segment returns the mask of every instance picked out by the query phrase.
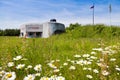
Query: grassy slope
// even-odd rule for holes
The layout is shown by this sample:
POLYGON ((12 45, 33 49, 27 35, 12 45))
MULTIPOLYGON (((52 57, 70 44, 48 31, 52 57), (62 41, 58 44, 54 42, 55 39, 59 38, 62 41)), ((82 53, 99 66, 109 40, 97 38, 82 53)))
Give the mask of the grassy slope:
MULTIPOLYGON (((74 28, 70 29, 72 28, 67 29, 66 33, 60 35, 56 35, 46 39, 38 38, 30 39, 26 39, 15 37, 0 37, 0 45, 1 43, 0 50, 0 65, 6 68, 6 64, 10 61, 12 61, 12 58, 18 55, 22 55, 28 59, 25 63, 26 65, 30 64, 34 66, 35 65, 40 63, 43 67, 43 70, 42 75, 50 76, 51 75, 50 70, 46 65, 49 61, 59 59, 61 65, 69 59, 73 60, 76 59, 72 56, 79 53, 80 55, 88 53, 89 54, 92 50, 92 48, 98 47, 98 43, 103 42, 107 45, 113 45, 119 43, 120 43, 119 39, 120 39, 118 36, 119 36, 120 32, 120 28, 112 28, 99 25, 94 26, 94 27, 89 25, 85 26, 81 26, 79 25, 74 27, 74 25, 71 26, 74 28)), ((61 69, 61 72, 64 77, 66 77, 66 80, 87 80, 85 77, 86 72, 83 71, 81 67, 80 66, 76 66, 77 68, 76 70, 71 72, 71 71, 68 70, 69 66, 73 64, 70 63, 67 67, 61 69), (84 72, 84 75, 83 73, 80 72, 84 72)), ((19 73, 18 74, 22 75, 18 77, 18 80, 20 80, 21 76, 24 76, 25 74, 23 75, 19 73)), ((92 64, 93 68, 98 67, 94 65, 93 65, 92 64)), ((119 61, 116 63, 120 63, 119 61)), ((91 71, 90 74, 92 74, 91 71)), ((112 75, 113 77, 115 76, 113 75, 112 75)), ((20 62, 23 63, 25 62, 20 62)), ((120 57, 119 55, 118 57, 120 57)), ((91 67, 90 65, 89 67, 91 67)), ((95 80, 97 80, 96 78, 95 80)))

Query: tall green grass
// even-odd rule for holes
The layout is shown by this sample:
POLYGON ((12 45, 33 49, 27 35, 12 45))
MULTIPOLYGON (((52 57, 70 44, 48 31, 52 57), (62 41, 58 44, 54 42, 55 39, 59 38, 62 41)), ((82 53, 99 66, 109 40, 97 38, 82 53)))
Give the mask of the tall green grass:
MULTIPOLYGON (((89 25, 83 26, 74 24, 67 28, 65 33, 58 35, 54 35, 49 38, 28 38, 28 39, 16 37, 0 37, 0 66, 2 66, 5 70, 9 71, 7 65, 8 62, 12 61, 13 57, 18 56, 16 55, 21 55, 26 58, 27 58, 27 61, 23 61, 20 63, 25 63, 26 65, 30 65, 34 66, 37 64, 41 64, 43 69, 41 76, 50 76, 54 74, 52 72, 51 74, 51 69, 46 64, 52 60, 59 60, 61 61, 57 64, 60 65, 61 65, 66 62, 67 62, 68 59, 73 60, 77 60, 74 57, 75 54, 83 55, 84 54, 89 54, 91 53, 93 48, 99 47, 98 44, 102 42, 103 43, 107 46, 117 45, 120 44, 119 35, 120 37, 120 28, 116 27, 110 27, 103 25, 93 25, 95 26, 89 25)), ((87 66, 81 66, 73 64, 69 62, 68 62, 69 64, 63 68, 60 68, 60 74, 66 78, 66 80, 90 80, 86 78, 86 74, 88 74, 88 73, 93 75, 94 79, 92 80, 99 80, 100 78, 100 76, 96 74, 93 74, 93 72, 89 71, 85 71, 84 72, 83 67, 89 67, 101 69, 99 67, 95 65, 96 63, 91 64, 93 65, 87 66), (76 66, 76 70, 71 71, 71 70, 67 69, 72 65, 74 65, 76 66)), ((108 80, 118 80, 120 77, 116 74, 117 72, 112 69, 114 66, 115 65, 119 65, 120 67, 120 58, 119 54, 114 55, 114 57, 118 59, 117 60, 115 63, 110 63, 110 66, 112 66, 110 71, 114 71, 116 73, 114 74, 110 74, 109 78, 112 78, 108 80)), ((17 80, 22 80, 23 78, 26 74, 24 73, 19 72, 16 74, 20 76, 17 77, 17 80)), ((100 57, 98 54, 97 57, 100 57)), ((35 80, 39 80, 38 78, 35 80)))

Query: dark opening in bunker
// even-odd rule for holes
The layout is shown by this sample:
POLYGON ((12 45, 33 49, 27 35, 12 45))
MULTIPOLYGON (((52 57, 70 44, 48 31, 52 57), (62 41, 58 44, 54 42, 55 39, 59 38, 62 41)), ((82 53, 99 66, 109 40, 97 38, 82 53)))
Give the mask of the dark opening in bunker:
POLYGON ((61 30, 57 30, 53 33, 56 34, 60 34, 66 32, 61 30))

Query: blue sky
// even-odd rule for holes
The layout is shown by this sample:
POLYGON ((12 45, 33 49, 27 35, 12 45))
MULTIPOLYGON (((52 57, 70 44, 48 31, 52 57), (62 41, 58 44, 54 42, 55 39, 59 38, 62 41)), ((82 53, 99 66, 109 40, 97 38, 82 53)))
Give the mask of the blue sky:
POLYGON ((43 23, 48 21, 53 18, 57 19, 57 21, 63 23, 67 26, 71 23, 77 23, 75 22, 82 24, 92 24, 92 9, 89 8, 93 5, 94 2, 95 6, 95 24, 99 24, 100 23, 109 25, 110 24, 109 7, 110 2, 112 6, 111 21, 113 26, 114 25, 120 25, 120 0, 0 0, 0 29, 13 28, 19 28, 20 26, 21 25, 27 23, 43 23))

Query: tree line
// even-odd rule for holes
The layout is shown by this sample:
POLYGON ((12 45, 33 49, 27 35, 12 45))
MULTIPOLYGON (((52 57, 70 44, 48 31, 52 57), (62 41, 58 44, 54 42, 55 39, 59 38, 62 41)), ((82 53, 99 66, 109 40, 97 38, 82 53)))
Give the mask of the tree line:
POLYGON ((0 28, 0 36, 19 36, 20 34, 20 30, 18 29, 9 29, 1 30, 0 28))

